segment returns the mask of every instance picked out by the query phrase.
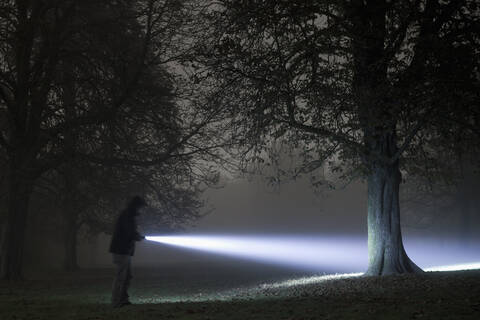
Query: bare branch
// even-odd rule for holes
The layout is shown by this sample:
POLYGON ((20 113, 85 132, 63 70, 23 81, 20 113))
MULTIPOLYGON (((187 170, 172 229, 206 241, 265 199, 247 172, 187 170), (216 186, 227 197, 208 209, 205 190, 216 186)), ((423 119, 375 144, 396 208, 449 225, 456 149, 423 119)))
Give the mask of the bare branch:
POLYGON ((432 106, 423 114, 411 130, 406 136, 402 144, 391 158, 389 161, 391 165, 392 164, 396 162, 408 147, 418 132, 423 129, 425 125, 429 122, 429 118, 431 114, 435 108, 435 106, 432 106))

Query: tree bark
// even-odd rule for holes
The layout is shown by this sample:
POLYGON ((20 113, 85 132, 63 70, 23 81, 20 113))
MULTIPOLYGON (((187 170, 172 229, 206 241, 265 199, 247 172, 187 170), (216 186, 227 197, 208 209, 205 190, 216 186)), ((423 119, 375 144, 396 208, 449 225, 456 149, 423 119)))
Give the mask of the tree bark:
POLYGON ((33 190, 34 180, 28 173, 27 166, 22 166, 22 162, 17 160, 15 156, 9 166, 8 205, 8 211, 5 235, 4 251, 2 260, 1 277, 8 280, 21 280, 23 276, 23 258, 25 235, 30 198, 33 190))
MULTIPOLYGON (((411 261, 404 248, 402 239, 400 217, 399 192, 401 180, 401 176, 398 160, 391 164, 380 161, 375 161, 371 168, 368 178, 368 252, 369 260, 366 275, 384 275, 406 273, 414 273, 423 271, 411 261)), ((396 150, 394 135, 382 136, 379 150, 388 158, 391 152, 396 150)))
POLYGON ((1 221, 0 230, 0 276, 3 269, 3 263, 5 256, 4 251, 5 253, 6 227, 7 221, 5 217, 4 221, 1 221))
POLYGON ((405 251, 402 240, 400 220, 399 191, 401 180, 398 158, 396 154, 398 150, 396 132, 397 121, 390 95, 390 87, 387 75, 388 66, 387 55, 385 51, 387 2, 385 0, 373 1, 354 0, 346 3, 346 14, 352 23, 352 44, 354 77, 353 78, 353 91, 358 109, 359 119, 364 136, 365 154, 362 155, 365 167, 369 170, 368 179, 368 251, 369 261, 367 275, 385 275, 390 274, 419 272, 422 270, 410 260, 405 251))

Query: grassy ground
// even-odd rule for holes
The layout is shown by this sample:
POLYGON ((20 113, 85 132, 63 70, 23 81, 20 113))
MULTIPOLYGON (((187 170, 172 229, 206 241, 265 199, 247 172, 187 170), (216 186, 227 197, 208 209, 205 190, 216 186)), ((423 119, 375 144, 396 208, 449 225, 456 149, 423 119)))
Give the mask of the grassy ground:
POLYGON ((358 277, 335 279, 296 274, 283 270, 230 268, 191 266, 187 268, 167 267, 152 269, 136 269, 130 294, 133 305, 113 310, 109 305, 112 270, 85 270, 75 274, 55 273, 30 275, 30 280, 15 284, 0 282, 0 319, 204 319, 283 319, 287 320, 330 319, 480 319, 480 271, 446 272, 427 273, 423 275, 410 275, 381 277, 358 277))

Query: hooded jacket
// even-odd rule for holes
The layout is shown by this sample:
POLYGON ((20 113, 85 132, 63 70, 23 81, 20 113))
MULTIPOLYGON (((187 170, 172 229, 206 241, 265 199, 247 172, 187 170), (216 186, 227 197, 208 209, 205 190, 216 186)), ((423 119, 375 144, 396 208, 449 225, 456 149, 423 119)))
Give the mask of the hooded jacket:
POLYGON ((133 256, 135 249, 135 241, 139 241, 144 238, 138 233, 135 218, 137 214, 137 210, 133 208, 129 208, 121 212, 116 221, 113 233, 109 251, 114 254, 128 255, 133 256))

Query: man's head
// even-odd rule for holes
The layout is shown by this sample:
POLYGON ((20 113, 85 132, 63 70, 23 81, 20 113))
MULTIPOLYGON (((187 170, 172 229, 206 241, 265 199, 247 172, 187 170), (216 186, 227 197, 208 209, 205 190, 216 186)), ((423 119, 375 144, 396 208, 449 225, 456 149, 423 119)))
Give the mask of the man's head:
POLYGON ((135 212, 137 214, 139 213, 138 210, 146 206, 146 202, 145 201, 142 197, 137 195, 138 196, 135 196, 129 201, 128 206, 129 211, 135 212))

